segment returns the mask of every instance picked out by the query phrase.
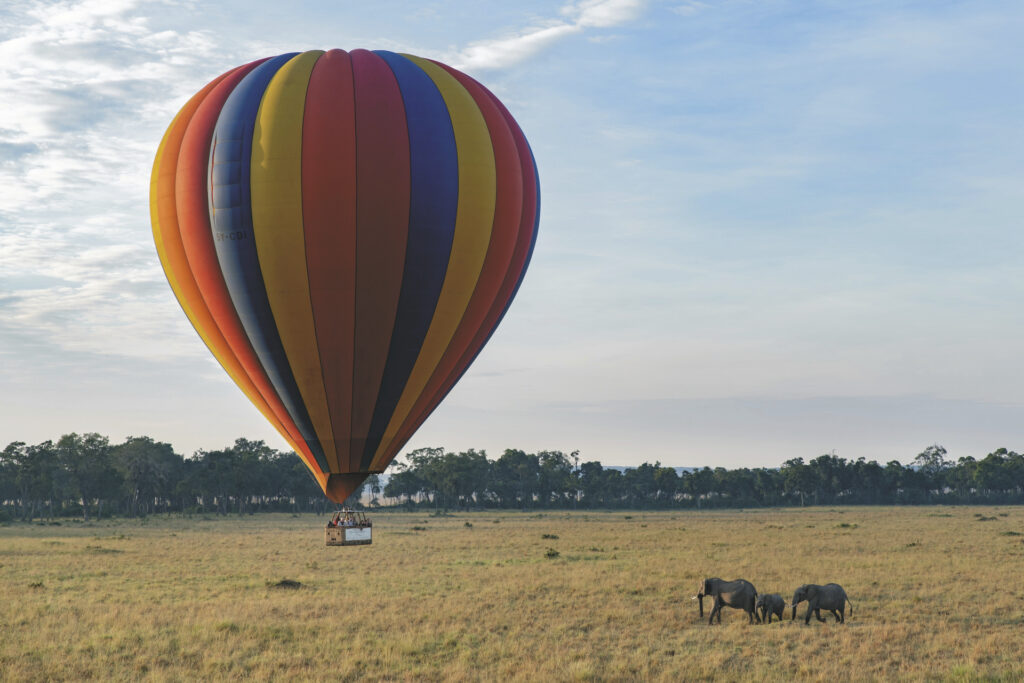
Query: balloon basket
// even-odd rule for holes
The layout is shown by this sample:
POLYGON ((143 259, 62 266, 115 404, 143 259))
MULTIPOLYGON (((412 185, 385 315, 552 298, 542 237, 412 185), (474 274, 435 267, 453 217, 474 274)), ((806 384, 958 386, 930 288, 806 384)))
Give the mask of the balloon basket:
POLYGON ((348 510, 342 510, 327 526, 325 530, 325 546, 344 546, 367 545, 372 544, 372 524, 364 513, 348 510), (339 519, 339 514, 344 517, 339 519))

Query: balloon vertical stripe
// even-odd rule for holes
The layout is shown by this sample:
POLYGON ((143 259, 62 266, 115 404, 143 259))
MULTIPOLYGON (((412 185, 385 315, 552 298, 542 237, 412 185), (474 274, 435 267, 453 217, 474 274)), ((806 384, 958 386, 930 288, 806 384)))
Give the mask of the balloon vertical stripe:
POLYGON ((342 50, 330 50, 319 58, 311 73, 306 96, 302 137, 302 207, 309 288, 318 348, 332 351, 320 354, 327 405, 335 438, 336 460, 347 468, 349 463, 352 404, 353 364, 353 331, 355 324, 356 171, 355 148, 355 118, 352 68, 349 55, 342 50))
POLYGON ((230 377, 299 454, 329 498, 342 502, 370 472, 382 471, 470 366, 505 314, 520 285, 537 238, 539 186, 535 162, 522 131, 496 97, 471 78, 440 63, 390 52, 329 50, 280 55, 229 71, 200 90, 174 118, 157 151, 151 183, 151 211, 154 239, 167 278, 189 320, 230 377))
POLYGON ((410 165, 406 116, 400 91, 394 75, 383 59, 364 49, 351 52, 354 76, 356 112, 357 206, 355 361, 350 469, 360 471, 370 425, 385 367, 395 320, 403 275, 409 216, 410 165))

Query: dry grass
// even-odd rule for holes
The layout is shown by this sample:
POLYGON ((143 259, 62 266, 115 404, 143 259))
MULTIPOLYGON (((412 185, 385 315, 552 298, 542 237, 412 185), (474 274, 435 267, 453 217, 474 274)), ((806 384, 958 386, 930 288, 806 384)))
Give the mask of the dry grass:
POLYGON ((324 548, 321 519, 283 515, 207 520, 201 518, 52 526, 13 526, 0 529, 0 680, 104 679, 160 680, 300 678, 306 680, 699 680, 703 679, 1018 680, 1024 677, 1024 542, 1024 510, 1017 508, 820 508, 807 510, 647 513, 480 513, 435 517, 423 514, 377 514, 372 547, 324 548), (749 627, 742 612, 725 609, 722 626, 706 627, 689 596, 704 575, 751 579, 762 593, 780 592, 788 599, 801 582, 842 582, 855 606, 845 625, 793 622, 749 627), (296 590, 274 587, 282 578, 302 583, 296 590))

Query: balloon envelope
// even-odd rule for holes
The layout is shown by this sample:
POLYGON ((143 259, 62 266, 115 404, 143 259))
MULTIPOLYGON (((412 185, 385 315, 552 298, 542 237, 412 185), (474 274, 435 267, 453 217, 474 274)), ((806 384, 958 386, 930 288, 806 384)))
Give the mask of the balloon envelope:
POLYGON ((532 254, 539 216, 539 183, 529 144, 505 107, 477 81, 439 62, 384 51, 334 50, 284 54, 240 66, 215 79, 189 100, 171 123, 157 151, 151 182, 151 213, 155 243, 168 281, 197 332, 232 379, 297 452, 331 500, 342 502, 369 474, 382 471, 463 374, 496 328, 516 293, 532 254))

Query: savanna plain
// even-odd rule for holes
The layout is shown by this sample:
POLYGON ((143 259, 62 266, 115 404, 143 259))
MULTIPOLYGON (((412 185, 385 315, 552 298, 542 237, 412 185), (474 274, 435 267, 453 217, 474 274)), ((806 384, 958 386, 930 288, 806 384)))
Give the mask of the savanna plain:
POLYGON ((324 547, 324 519, 308 514, 192 517, 0 526, 0 679, 7 680, 466 680, 1024 680, 1024 509, 967 507, 849 508, 717 511, 386 513, 374 514, 374 544, 362 547, 324 547), (721 625, 708 626, 691 599, 704 576, 749 579, 762 594, 778 592, 788 601, 799 584, 841 582, 854 605, 846 624, 803 622, 804 602, 796 620, 751 626, 742 612, 725 608, 721 625), (302 586, 282 588, 284 579, 302 586))

